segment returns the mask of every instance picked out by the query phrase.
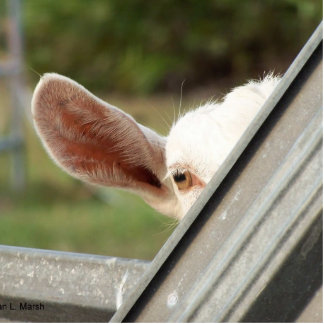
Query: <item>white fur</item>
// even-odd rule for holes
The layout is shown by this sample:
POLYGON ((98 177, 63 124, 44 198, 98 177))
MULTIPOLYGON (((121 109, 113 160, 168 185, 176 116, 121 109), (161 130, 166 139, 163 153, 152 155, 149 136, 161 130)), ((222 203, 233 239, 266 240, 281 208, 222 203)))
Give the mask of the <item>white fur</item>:
POLYGON ((67 172, 83 180, 105 185, 120 187, 137 193, 150 205, 165 214, 181 219, 189 209, 225 159, 279 81, 278 77, 270 75, 259 81, 252 81, 231 91, 221 102, 209 102, 183 116, 173 125, 167 138, 162 137, 151 130, 139 124, 129 115, 97 98, 80 85, 68 78, 54 74, 46 74, 41 80, 35 90, 32 102, 33 115, 37 131, 46 149, 55 162, 67 172), (197 183, 187 190, 178 190, 171 176, 177 171, 190 171, 197 183), (160 184, 155 181, 146 183, 137 176, 148 171, 152 179, 158 179, 160 184), (117 150, 116 161, 108 162, 109 155, 113 156, 117 150), (75 116, 76 124, 67 119, 68 114, 75 116), (85 132, 82 127, 87 124, 92 124, 85 132), (99 151, 104 153, 103 157, 95 153, 99 151), (78 150, 78 146, 89 149, 78 150), (95 152, 93 158, 90 152, 95 152), (137 171, 133 172, 133 166, 137 171))
MULTIPOLYGON (((274 77, 269 75, 261 81, 251 81, 245 85, 235 88, 226 96, 222 102, 208 103, 188 113, 184 116, 173 126, 167 139, 166 152, 167 169, 170 175, 177 169, 188 169, 196 175, 207 184, 233 148, 265 101, 279 81, 279 77, 274 77)), ((203 187, 196 187, 189 191, 181 192, 175 188, 175 192, 181 207, 180 218, 183 217, 203 190, 203 187)))

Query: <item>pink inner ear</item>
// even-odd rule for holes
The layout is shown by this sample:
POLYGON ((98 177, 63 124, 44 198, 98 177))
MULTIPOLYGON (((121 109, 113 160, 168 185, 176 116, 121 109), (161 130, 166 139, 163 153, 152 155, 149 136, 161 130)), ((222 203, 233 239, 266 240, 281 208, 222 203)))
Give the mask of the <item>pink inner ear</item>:
POLYGON ((158 178, 145 164, 130 162, 136 160, 140 160, 145 147, 151 145, 147 142, 139 142, 146 139, 135 122, 119 111, 110 109, 101 102, 96 100, 82 88, 77 88, 74 84, 61 80, 52 80, 50 84, 46 83, 39 92, 34 104, 34 118, 40 134, 48 150, 58 164, 73 175, 85 180, 95 183, 123 187, 140 182, 144 186, 148 185, 157 188, 161 188, 161 183, 158 178), (131 135, 126 133, 133 130, 137 138, 129 140, 127 145, 126 137, 131 135), (127 126, 120 130, 121 124, 126 122, 127 126), (139 140, 138 145, 132 145, 135 140, 139 140))

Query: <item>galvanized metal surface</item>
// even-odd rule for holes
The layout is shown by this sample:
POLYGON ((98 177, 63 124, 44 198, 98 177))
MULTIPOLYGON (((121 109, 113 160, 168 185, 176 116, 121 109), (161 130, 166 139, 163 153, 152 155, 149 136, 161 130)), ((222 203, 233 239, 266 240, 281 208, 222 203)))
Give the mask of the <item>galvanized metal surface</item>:
POLYGON ((285 75, 282 81, 262 109, 227 160, 214 177, 204 192, 153 261, 139 285, 112 318, 112 322, 125 321, 153 322, 220 321, 294 321, 321 284, 322 272, 321 233, 322 191, 322 25, 320 25, 285 75), (281 276, 287 280, 281 282, 277 279, 281 276))
POLYGON ((122 302, 127 294, 137 283, 149 263, 145 261, 133 260, 111 257, 24 248, 12 247, 0 245, 0 317, 4 319, 19 321, 56 321, 63 322, 67 321, 80 322, 107 322, 117 308, 117 304, 122 302), (44 310, 24 311, 20 309, 20 303, 26 303, 31 304, 44 304, 44 310), (4 304, 8 305, 8 309, 1 309, 4 304), (10 303, 16 310, 9 310, 10 303))

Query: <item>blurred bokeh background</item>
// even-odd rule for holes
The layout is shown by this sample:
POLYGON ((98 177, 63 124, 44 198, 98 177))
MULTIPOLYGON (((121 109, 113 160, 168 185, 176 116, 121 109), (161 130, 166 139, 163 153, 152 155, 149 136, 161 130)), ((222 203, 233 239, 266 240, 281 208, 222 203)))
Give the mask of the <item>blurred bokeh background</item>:
POLYGON ((29 114, 31 94, 41 74, 53 71, 73 78, 97 95, 133 115, 137 121, 166 135, 175 116, 212 98, 220 97, 230 89, 248 79, 261 77, 266 72, 284 73, 322 18, 322 0, 254 0, 236 1, 232 0, 180 1, 162 0, 156 1, 134 0, 24 0, 16 7, 16 0, 0 0, 0 244, 119 256, 146 259, 152 259, 176 226, 176 222, 157 213, 135 196, 121 191, 86 186, 62 172, 47 156, 33 130, 29 114), (13 24, 20 21, 17 30, 13 24))

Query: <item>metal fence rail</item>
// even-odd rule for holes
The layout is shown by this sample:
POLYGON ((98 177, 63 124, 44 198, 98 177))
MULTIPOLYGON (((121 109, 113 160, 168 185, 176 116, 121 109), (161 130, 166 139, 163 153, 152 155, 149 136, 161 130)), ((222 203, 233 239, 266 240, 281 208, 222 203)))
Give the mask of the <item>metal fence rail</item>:
POLYGON ((111 321, 142 322, 237 322, 241 321, 264 322, 284 322, 295 321, 322 284, 322 88, 322 25, 320 25, 287 72, 282 80, 231 154, 196 203, 183 220, 154 260, 138 286, 113 317, 111 321))
POLYGON ((14 247, 0 245, 0 305, 8 305, 0 311, 0 320, 58 322, 78 321, 85 322, 107 322, 116 310, 118 305, 126 298, 128 293, 137 283, 149 263, 144 261, 124 259, 120 258, 52 251, 14 247), (25 304, 44 305, 44 309, 28 311, 19 308, 25 304))

